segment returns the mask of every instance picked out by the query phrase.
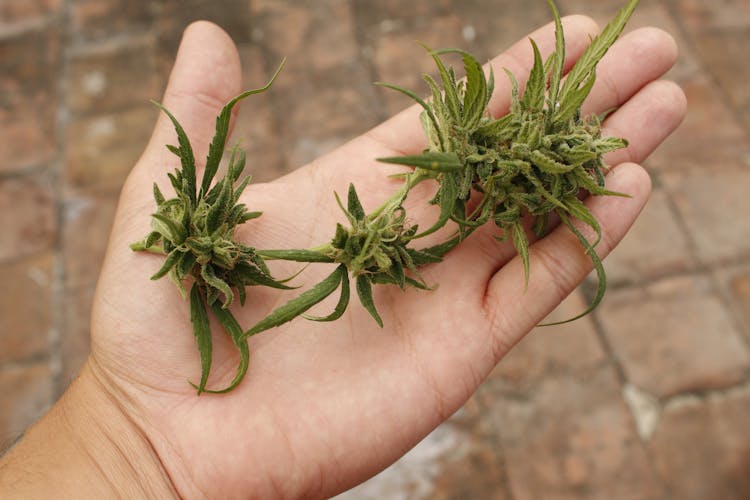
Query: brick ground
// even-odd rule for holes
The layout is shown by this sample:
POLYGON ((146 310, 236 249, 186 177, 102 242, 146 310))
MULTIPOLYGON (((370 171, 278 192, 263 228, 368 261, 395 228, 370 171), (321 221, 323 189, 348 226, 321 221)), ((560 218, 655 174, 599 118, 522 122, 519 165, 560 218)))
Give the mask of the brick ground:
MULTIPOLYGON (((641 3, 632 26, 658 25, 673 33, 681 49, 680 63, 669 75, 685 88, 691 109, 683 126, 647 163, 657 188, 639 223, 608 262, 613 287, 604 305, 591 316, 568 326, 536 330, 503 361, 468 405, 393 467, 343 497, 348 498, 555 498, 692 499, 749 497, 750 329, 750 204, 744 190, 750 185, 750 94, 748 66, 741 64, 750 43, 750 4, 745 0, 655 0, 641 3)), ((63 391, 86 355, 91 297, 121 182, 144 145, 157 114, 147 99, 159 99, 183 28, 193 19, 208 18, 223 26, 239 45, 246 86, 260 85, 282 56, 289 56, 287 68, 271 94, 246 105, 235 133, 249 152, 256 180, 270 180, 353 138, 408 103, 401 95, 370 85, 378 79, 420 89, 420 71, 434 71, 415 39, 436 46, 461 46, 486 59, 550 18, 544 0, 324 0, 317 2, 254 0, 211 1, 207 0, 7 0, 0 3, 0 270, 5 278, 0 293, 0 450, 9 443, 63 391)), ((559 0, 563 13, 585 12, 604 23, 623 1, 559 0)), ((583 306, 586 289, 566 302, 556 314, 567 315, 583 306)))

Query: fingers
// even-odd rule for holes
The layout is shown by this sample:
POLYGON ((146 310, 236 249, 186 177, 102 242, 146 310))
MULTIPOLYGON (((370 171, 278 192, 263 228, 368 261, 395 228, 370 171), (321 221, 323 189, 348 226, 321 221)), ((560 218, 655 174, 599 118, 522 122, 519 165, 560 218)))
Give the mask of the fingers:
POLYGON ((615 165, 627 161, 639 163, 643 161, 677 128, 685 116, 687 104, 685 94, 679 86, 670 81, 655 81, 649 83, 604 121, 603 133, 608 136, 623 137, 629 141, 628 147, 611 153, 604 158, 608 165, 615 165))
MULTIPOLYGON (((185 30, 162 103, 176 118, 183 127, 193 147, 197 165, 202 166, 215 129, 215 120, 222 107, 233 97, 241 92, 241 73, 239 57, 236 47, 228 35, 219 27, 209 22, 201 21, 192 24, 185 30)), ((176 134, 172 124, 164 113, 160 113, 155 129, 143 155, 135 169, 134 174, 161 181, 167 166, 178 164, 179 160, 165 149, 165 144, 177 144, 176 134)))
MULTIPOLYGON (((559 225, 553 232, 530 246, 530 272, 528 289, 524 289, 523 266, 520 258, 516 257, 496 273, 489 282, 484 303, 484 310, 497 344, 496 353, 500 358, 528 331, 536 325, 556 307, 592 270, 591 260, 585 253, 575 235, 565 225, 559 225)), ((633 198, 607 197, 588 197, 586 204, 603 228, 602 240, 596 248, 599 258, 605 257, 621 240, 633 223, 647 201, 651 186, 649 176, 639 165, 628 163, 619 166, 607 175, 606 184, 608 189, 629 193, 633 198)), ((594 236, 590 228, 576 225, 590 241, 594 236)))
MULTIPOLYGON (((417 154, 427 145, 418 118, 422 108, 415 104, 367 133, 367 136, 386 148, 386 153, 405 154, 417 154)), ((510 104, 511 85, 502 68, 507 68, 516 76, 520 85, 524 85, 533 64, 533 52, 528 38, 524 38, 490 62, 496 77, 494 93, 488 108, 494 117, 506 113, 510 104)), ((598 25, 591 19, 584 16, 569 16, 562 19, 566 43, 566 68, 570 68, 589 44, 590 38, 598 32, 598 25)), ((538 45, 544 58, 554 51, 555 38, 554 23, 550 23, 529 35, 538 45)))

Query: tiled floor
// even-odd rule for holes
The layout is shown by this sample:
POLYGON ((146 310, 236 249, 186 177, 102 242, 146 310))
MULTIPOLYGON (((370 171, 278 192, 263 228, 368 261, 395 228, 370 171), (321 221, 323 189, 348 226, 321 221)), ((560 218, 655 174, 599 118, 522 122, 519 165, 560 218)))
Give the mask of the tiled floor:
MULTIPOLYGON (((613 282, 604 305, 592 315, 573 324, 540 330, 529 336, 500 365, 464 408, 385 473, 346 494, 346 498, 487 498, 750 499, 750 197, 746 193, 750 185, 750 4, 747 0, 643 0, 630 26, 658 25, 675 35, 682 55, 670 77, 682 85, 689 99, 689 114, 680 130, 645 163, 654 177, 654 197, 630 235, 605 263, 613 282)), ((253 102, 253 112, 240 115, 236 133, 250 153, 256 180, 266 181, 297 167, 357 135, 408 104, 404 97, 370 85, 377 79, 419 89, 420 74, 433 68, 415 39, 436 46, 461 46, 486 59, 551 18, 544 0, 323 0, 314 2, 255 0, 8 0, 0 3, 0 276, 0 450, 61 393, 86 355, 90 302, 120 185, 148 138, 157 113, 148 99, 159 99, 183 28, 191 19, 208 18, 223 26, 239 45, 247 86, 260 83, 283 55, 290 61, 273 92, 253 102)), ((586 13, 603 23, 614 14, 622 0, 559 0, 563 13, 586 13)), ((585 285, 557 314, 581 309, 585 285)))

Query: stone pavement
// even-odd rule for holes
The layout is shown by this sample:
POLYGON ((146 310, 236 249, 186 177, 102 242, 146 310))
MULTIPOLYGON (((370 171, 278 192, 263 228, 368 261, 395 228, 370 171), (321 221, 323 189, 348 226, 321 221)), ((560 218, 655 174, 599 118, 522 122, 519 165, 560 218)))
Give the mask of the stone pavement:
MULTIPOLYGON (((537 331, 521 343, 499 366, 465 407, 390 469, 347 494, 343 498, 610 499, 750 499, 750 211, 750 64, 750 2, 746 0, 643 0, 630 26, 657 25, 675 35, 682 57, 669 77, 681 83, 689 99, 689 115, 680 130, 646 163, 655 183, 653 198, 630 235, 605 264, 613 282, 603 306, 592 315, 573 324, 537 331)), ((256 180, 269 180, 295 168, 370 128, 408 103, 402 96, 371 86, 373 80, 387 81, 419 89, 421 72, 433 69, 415 39, 434 46, 461 46, 486 59, 551 18, 544 0, 321 0, 316 2, 253 0, 5 0, 0 3, 0 276, 0 451, 60 395, 87 354, 89 306, 120 185, 146 142, 157 114, 149 99, 159 99, 183 28, 193 19, 208 18, 223 26, 239 45, 247 87, 262 82, 284 54, 290 63, 272 93, 248 103, 235 132, 247 148, 256 180)), ((563 13, 584 12, 604 23, 625 0, 558 0, 563 13)), ((581 309, 590 289, 585 285, 556 312, 561 318, 581 309)))

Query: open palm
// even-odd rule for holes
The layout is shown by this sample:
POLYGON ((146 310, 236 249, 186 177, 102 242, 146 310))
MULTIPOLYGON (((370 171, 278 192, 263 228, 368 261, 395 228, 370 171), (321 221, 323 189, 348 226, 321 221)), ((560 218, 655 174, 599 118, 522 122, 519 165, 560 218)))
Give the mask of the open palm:
MULTIPOLYGON (((189 306, 167 280, 147 280, 161 265, 160 257, 131 252, 127 245, 145 235, 154 207, 150 188, 154 181, 166 189, 166 173, 174 168, 175 159, 163 146, 176 140, 170 123, 161 116, 150 143, 124 187, 96 295, 92 323, 92 353, 85 371, 98 378, 142 430, 179 493, 185 497, 322 497, 349 488, 393 462, 463 404, 503 355, 585 278, 591 267, 575 236, 562 226, 532 245, 530 281, 524 292, 523 266, 511 246, 498 244, 490 226, 474 233, 440 263, 424 268, 425 281, 441 286, 429 292, 378 286, 374 297, 386 326, 381 329, 355 300, 340 321, 320 324, 299 319, 250 339, 251 364, 244 382, 231 394, 198 396, 186 381, 200 378, 200 362, 191 330, 189 306)), ((656 81, 673 63, 677 53, 671 37, 655 29, 642 29, 622 38, 599 65, 598 83, 585 106, 589 113, 619 107, 605 122, 605 133, 628 138, 632 146, 607 157, 614 168, 607 177, 608 188, 631 194, 632 198, 590 199, 586 202, 603 227, 604 237, 597 249, 603 257, 619 242, 643 206, 650 190, 649 178, 638 165, 678 124, 684 112, 684 97, 674 84, 656 81)), ((355 183, 366 210, 374 208, 399 185, 387 175, 398 170, 375 162, 378 157, 417 153, 425 146, 416 108, 411 108, 330 154, 272 183, 251 185, 242 201, 265 215, 242 226, 236 237, 257 248, 305 248, 327 242, 341 216, 332 192, 345 193, 349 182, 355 183)), ((183 124, 199 159, 205 156, 216 115, 225 102, 240 92, 240 68, 234 45, 220 29, 208 23, 196 23, 186 31, 163 103, 183 124)), ((232 309, 245 329, 299 292, 249 288, 247 306, 232 309)), ((223 387, 233 378, 238 356, 231 341, 216 324, 214 328, 214 363, 208 387, 223 387)), ((586 17, 564 19, 569 68, 581 53, 597 27, 586 17)), ((496 70, 506 66, 522 81, 534 60, 526 39, 493 61, 496 70)), ((510 85, 500 78, 489 108, 495 116, 504 114, 510 102, 510 85)), ((544 55, 554 48, 554 28, 551 24, 532 34, 544 55)), ((411 192, 409 203, 422 208, 433 194, 427 182, 411 192)), ((296 281, 304 287, 331 271, 324 266, 307 269, 296 281)), ((435 215, 426 207, 408 212, 425 227, 435 215)), ((288 263, 271 264, 277 277, 295 271, 288 263)))

